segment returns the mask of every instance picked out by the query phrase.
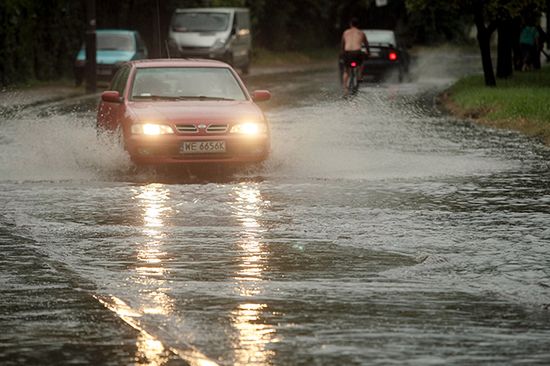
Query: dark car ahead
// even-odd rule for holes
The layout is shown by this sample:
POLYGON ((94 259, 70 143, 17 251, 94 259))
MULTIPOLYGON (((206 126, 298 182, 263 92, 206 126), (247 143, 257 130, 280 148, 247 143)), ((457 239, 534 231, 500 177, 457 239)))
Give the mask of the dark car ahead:
POLYGON ((390 30, 367 29, 363 31, 367 37, 369 44, 369 55, 364 62, 362 66, 362 75, 365 77, 371 77, 378 80, 396 75, 400 83, 408 73, 409 69, 410 58, 406 48, 401 45, 396 36, 394 31, 390 30))

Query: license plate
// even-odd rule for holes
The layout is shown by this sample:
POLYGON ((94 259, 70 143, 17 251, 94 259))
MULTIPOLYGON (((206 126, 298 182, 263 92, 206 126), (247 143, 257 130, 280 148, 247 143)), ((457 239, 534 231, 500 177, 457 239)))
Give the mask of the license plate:
POLYGON ((190 142, 183 142, 179 151, 183 154, 211 153, 226 153, 226 145, 225 141, 194 141, 190 142))

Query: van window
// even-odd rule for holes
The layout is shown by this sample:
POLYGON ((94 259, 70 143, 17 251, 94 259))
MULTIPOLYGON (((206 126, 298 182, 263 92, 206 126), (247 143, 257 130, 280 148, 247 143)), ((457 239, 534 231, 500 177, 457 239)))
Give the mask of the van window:
POLYGON ((212 12, 202 12, 198 13, 175 13, 172 23, 172 27, 175 32, 215 32, 224 31, 228 29, 230 17, 228 13, 212 12))

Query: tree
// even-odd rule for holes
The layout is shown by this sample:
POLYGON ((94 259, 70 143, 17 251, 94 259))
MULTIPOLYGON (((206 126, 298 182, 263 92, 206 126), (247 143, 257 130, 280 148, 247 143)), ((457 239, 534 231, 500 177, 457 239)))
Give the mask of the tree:
POLYGON ((508 33, 505 28, 510 20, 516 18, 526 9, 532 8, 537 9, 543 8, 545 0, 450 0, 446 1, 440 0, 406 0, 408 9, 412 12, 418 12, 433 7, 452 16, 464 13, 470 14, 477 29, 477 38, 481 56, 485 82, 487 86, 491 87, 496 85, 495 77, 491 55, 491 36, 500 26, 502 38, 499 38, 499 43, 503 42, 499 48, 499 57, 500 71, 499 75, 505 77, 509 76, 511 71, 509 67, 512 61, 512 55, 510 51, 512 41, 513 33, 508 33))

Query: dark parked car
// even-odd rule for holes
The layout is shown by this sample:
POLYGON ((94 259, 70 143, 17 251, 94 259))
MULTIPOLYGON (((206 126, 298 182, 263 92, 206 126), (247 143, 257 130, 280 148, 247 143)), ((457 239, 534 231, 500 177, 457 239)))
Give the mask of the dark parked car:
POLYGON ((369 55, 364 62, 362 66, 362 75, 368 77, 372 77, 377 80, 396 75, 400 83, 409 72, 410 57, 406 48, 398 40, 393 30, 389 30, 367 29, 363 31, 367 37, 369 44, 369 55))
MULTIPOLYGON (((97 76, 98 80, 110 81, 112 77, 122 63, 133 60, 148 58, 148 52, 146 47, 138 32, 130 30, 106 29, 100 29, 96 31, 96 48, 97 76)), ((75 62, 75 77, 77 85, 83 82, 86 57, 86 51, 84 43, 81 49, 77 55, 75 62)))

